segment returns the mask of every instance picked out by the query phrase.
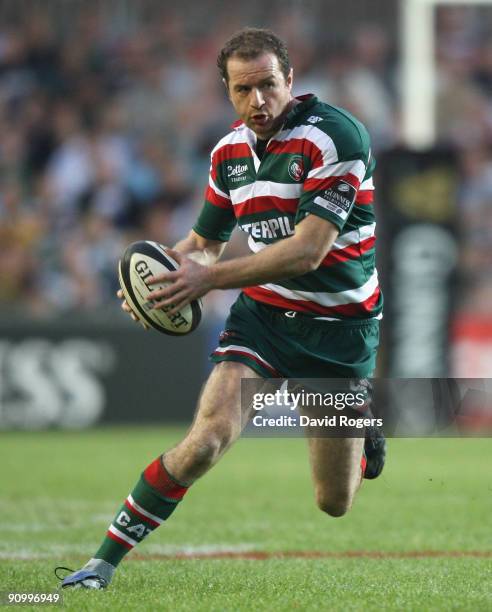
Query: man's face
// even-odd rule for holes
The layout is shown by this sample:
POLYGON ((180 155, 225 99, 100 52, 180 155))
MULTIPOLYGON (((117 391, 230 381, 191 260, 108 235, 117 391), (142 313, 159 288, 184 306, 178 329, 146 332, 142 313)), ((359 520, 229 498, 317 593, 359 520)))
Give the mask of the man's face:
POLYGON ((241 120, 261 139, 268 139, 278 131, 283 119, 283 114, 292 97, 291 93, 292 83, 292 68, 286 80, 281 68, 277 56, 272 53, 265 53, 254 59, 245 60, 232 56, 227 63, 227 69, 229 80, 226 84, 229 97, 236 112, 241 120))

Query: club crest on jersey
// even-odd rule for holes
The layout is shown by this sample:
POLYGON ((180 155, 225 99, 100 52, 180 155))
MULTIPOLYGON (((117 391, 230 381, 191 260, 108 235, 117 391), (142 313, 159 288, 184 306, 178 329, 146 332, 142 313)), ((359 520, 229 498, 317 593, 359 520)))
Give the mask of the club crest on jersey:
POLYGON ((296 156, 291 158, 288 167, 288 172, 290 177, 297 182, 301 181, 304 175, 304 164, 302 156, 296 156))

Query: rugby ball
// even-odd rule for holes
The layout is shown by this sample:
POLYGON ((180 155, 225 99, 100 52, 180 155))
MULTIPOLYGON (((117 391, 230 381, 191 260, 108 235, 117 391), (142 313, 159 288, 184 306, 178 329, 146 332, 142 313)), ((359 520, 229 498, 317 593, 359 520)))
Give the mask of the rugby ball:
POLYGON ((166 314, 172 307, 153 309, 154 302, 147 297, 155 289, 166 287, 169 283, 164 282, 153 285, 148 284, 148 279, 164 272, 177 270, 180 266, 173 258, 166 253, 164 246, 152 241, 137 241, 128 246, 119 262, 119 281, 126 301, 140 320, 158 331, 170 335, 186 335, 197 327, 201 319, 202 305, 201 300, 195 300, 175 314, 171 315, 166 314))

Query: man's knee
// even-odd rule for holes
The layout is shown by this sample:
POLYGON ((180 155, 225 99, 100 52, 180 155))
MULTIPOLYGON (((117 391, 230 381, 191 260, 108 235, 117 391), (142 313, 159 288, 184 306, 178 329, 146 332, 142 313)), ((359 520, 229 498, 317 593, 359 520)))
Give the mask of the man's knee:
POLYGON ((208 471, 235 440, 236 436, 234 429, 231 425, 222 423, 215 426, 211 424, 204 428, 197 429, 196 426, 177 447, 166 454, 169 469, 178 479, 184 482, 192 482, 208 471))
POLYGON ((230 362, 222 362, 215 367, 204 388, 200 397, 198 409, 191 429, 183 440, 175 447, 165 454, 165 463, 171 473, 182 482, 191 483, 208 471, 239 436, 242 428, 242 412, 240 402, 240 385, 241 377, 253 373, 248 367, 241 364, 230 362))
POLYGON ((212 466, 217 460, 233 442, 233 436, 231 431, 222 429, 220 432, 211 432, 206 434, 191 442, 189 452, 194 464, 198 466, 212 466))
POLYGON ((336 493, 329 494, 324 491, 318 491, 316 494, 316 502, 320 510, 333 517, 340 517, 346 514, 351 508, 353 501, 353 495, 348 491, 340 491, 336 493))

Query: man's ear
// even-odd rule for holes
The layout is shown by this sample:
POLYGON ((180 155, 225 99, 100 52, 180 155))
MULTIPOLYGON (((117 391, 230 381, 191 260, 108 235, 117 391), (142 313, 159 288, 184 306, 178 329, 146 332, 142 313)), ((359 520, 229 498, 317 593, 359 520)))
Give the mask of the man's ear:
POLYGON ((288 78, 287 76, 286 83, 290 91, 292 89, 293 81, 293 68, 291 67, 289 71, 288 78))
POLYGON ((226 93, 229 99, 231 99, 230 92, 227 80, 224 78, 223 77, 222 81, 225 87, 226 91, 226 93))

